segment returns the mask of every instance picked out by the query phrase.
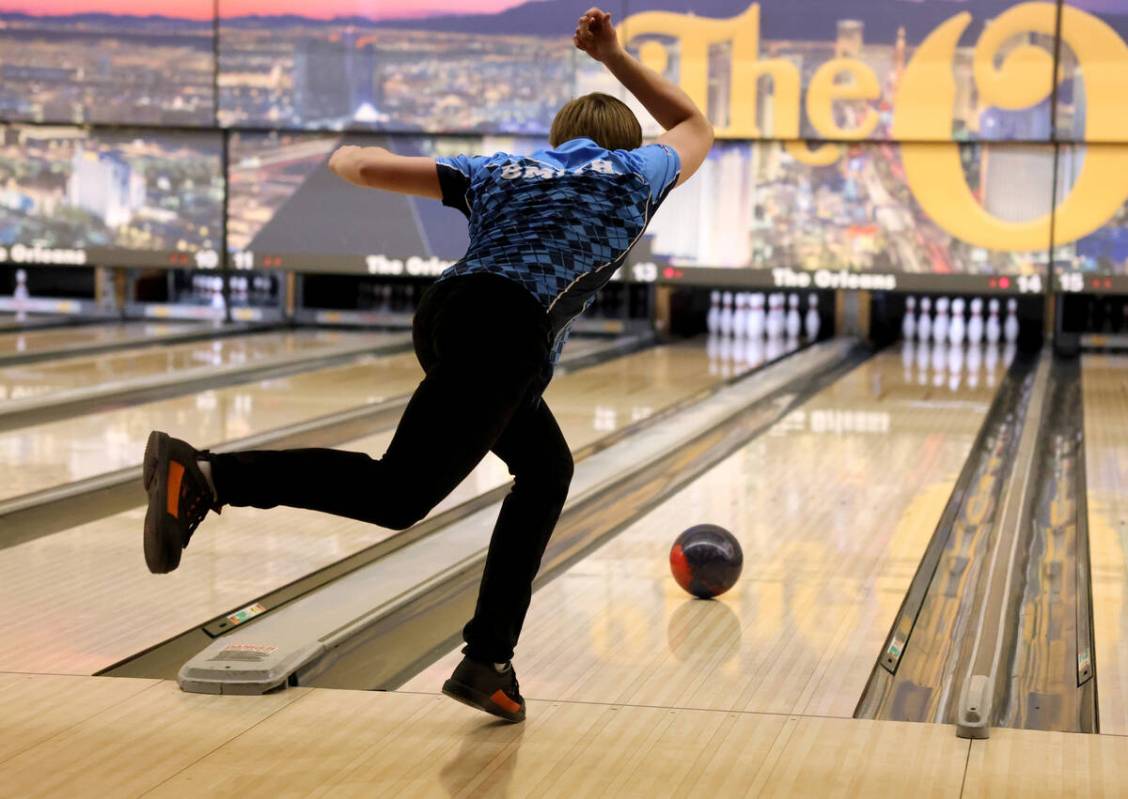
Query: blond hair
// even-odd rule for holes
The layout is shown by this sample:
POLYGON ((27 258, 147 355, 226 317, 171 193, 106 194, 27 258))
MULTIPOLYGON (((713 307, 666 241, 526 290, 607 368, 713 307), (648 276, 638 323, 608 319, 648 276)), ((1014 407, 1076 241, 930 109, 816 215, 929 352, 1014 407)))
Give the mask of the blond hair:
POLYGON ((607 150, 634 149, 642 145, 642 129, 637 117, 626 104, 613 96, 602 93, 592 93, 567 102, 557 113, 552 124, 549 138, 551 146, 555 147, 567 141, 578 138, 590 138, 607 150))

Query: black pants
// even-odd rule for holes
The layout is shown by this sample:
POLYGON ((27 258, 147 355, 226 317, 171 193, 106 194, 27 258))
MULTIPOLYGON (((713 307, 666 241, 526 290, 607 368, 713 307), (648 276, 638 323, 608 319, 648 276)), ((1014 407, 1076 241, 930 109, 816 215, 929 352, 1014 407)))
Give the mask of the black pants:
POLYGON ((497 275, 472 275, 437 283, 424 297, 413 322, 414 347, 426 375, 409 402, 385 456, 376 460, 366 454, 327 449, 243 452, 214 456, 213 476, 221 503, 270 509, 279 505, 318 510, 400 530, 415 524, 456 487, 491 450, 505 462, 516 481, 503 504, 491 540, 474 618, 465 626, 466 655, 483 661, 504 662, 512 656, 530 600, 533 580, 565 500, 573 471, 572 455, 553 416, 540 397, 542 372, 549 350, 547 319, 542 307, 522 286, 497 275))

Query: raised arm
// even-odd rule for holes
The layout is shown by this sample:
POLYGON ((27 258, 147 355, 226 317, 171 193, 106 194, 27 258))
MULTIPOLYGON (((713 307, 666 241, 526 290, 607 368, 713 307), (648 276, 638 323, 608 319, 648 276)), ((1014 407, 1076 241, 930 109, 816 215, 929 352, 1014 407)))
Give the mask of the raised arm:
POLYGON ((666 131, 657 141, 673 148, 679 155, 681 162, 679 185, 694 174, 704 161, 714 141, 713 126, 684 91, 654 71, 646 67, 627 52, 620 42, 609 14, 593 7, 579 21, 574 38, 575 45, 605 66, 636 98, 666 131))
POLYGON ((399 155, 381 147, 342 146, 335 151, 329 160, 329 168, 340 177, 355 185, 436 199, 442 196, 435 159, 424 157, 399 155))

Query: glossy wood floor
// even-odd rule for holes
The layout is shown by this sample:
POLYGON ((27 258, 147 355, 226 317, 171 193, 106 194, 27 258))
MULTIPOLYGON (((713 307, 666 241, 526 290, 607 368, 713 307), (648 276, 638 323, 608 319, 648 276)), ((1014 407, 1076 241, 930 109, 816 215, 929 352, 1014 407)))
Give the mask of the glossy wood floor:
POLYGON ((227 337, 181 344, 145 346, 95 355, 37 361, 0 368, 0 413, 4 410, 3 400, 18 400, 34 397, 47 397, 57 392, 89 387, 117 385, 140 379, 202 371, 210 368, 249 365, 261 359, 312 354, 348 344, 379 346, 390 339, 390 334, 311 329, 227 337))
MULTIPOLYGON (((385 401, 411 393, 423 374, 412 353, 407 352, 396 355, 367 357, 341 365, 105 411, 58 421, 0 432, 0 501, 44 490, 139 464, 148 433, 157 428, 188 440, 202 448, 344 410, 385 401)), ((591 339, 578 339, 569 345, 568 356, 598 348, 603 342, 591 339)), ((369 334, 378 337, 403 334, 369 334)))
MULTIPOLYGON (((905 380, 898 352, 876 357, 815 397, 802 408, 638 521, 536 594, 515 660, 526 696, 539 699, 851 717, 883 641, 972 444, 994 390, 984 388, 937 386, 905 380), (743 542, 745 573, 736 588, 715 602, 692 601, 671 579, 668 564, 668 549, 679 531, 705 521, 725 526, 743 542)), ((405 690, 435 691, 460 656, 454 652, 404 686, 405 690)))
POLYGON ((70 347, 80 346, 142 343, 151 339, 188 332, 199 323, 157 322, 129 322, 71 326, 39 330, 31 330, 0 333, 0 357, 66 349, 70 347))
POLYGON ((1082 367, 1085 459, 1092 580, 1093 615, 1100 730, 1107 733, 1128 734, 1128 356, 1085 355, 1082 367))
POLYGON ((1128 738, 996 729, 988 741, 961 741, 948 726, 817 717, 538 701, 529 702, 529 719, 524 725, 501 725, 437 695, 297 689, 260 697, 229 697, 183 694, 170 682, 105 678, 0 674, 0 795, 13 797, 307 797, 703 797, 986 797, 1119 797, 1128 793, 1128 738))
MULTIPOLYGON (((210 518, 197 533, 178 572, 156 577, 145 570, 140 545, 144 508, 139 508, 0 551, 0 579, 4 600, 0 605, 0 625, 11 643, 0 649, 0 670, 90 674, 387 537, 389 530, 301 510, 279 509, 270 512, 233 508, 210 518)), ((571 445, 577 449, 716 383, 702 345, 688 344, 651 349, 557 378, 546 395, 571 445)), ((306 402, 313 408, 318 395, 327 405, 367 378, 369 390, 387 393, 393 378, 407 381, 408 369, 376 365, 348 374, 350 382, 308 383, 305 397, 286 394, 276 400, 279 413, 292 403, 306 402)), ((438 510, 507 481, 504 466, 492 455, 438 510)), ((382 453, 391 432, 360 440, 342 448, 382 453)))

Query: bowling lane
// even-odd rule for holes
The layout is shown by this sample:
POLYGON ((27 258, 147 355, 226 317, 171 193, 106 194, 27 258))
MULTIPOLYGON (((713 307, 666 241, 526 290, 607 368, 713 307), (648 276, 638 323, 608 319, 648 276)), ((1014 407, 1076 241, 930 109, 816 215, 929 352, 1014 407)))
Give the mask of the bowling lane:
MULTIPOLYGON (((157 577, 146 572, 140 547, 144 508, 139 508, 0 551, 0 585, 4 585, 0 625, 9 637, 0 655, 0 670, 90 674, 388 537, 392 533, 382 528, 305 511, 281 508, 270 512, 233 508, 211 517, 198 532, 178 572, 157 577)), ((559 414, 562 428, 574 449, 594 441, 637 418, 694 395, 722 379, 711 373, 703 345, 690 344, 654 348, 559 377, 551 387, 547 401, 559 414)), ((499 485, 507 479, 503 465, 491 456, 440 509, 499 485)), ((341 446, 381 453, 390 432, 341 446)))
POLYGON ((140 464, 146 439, 151 429, 162 429, 204 448, 335 412, 380 402, 409 393, 417 384, 422 374, 411 352, 390 356, 367 356, 346 364, 182 396, 15 429, 0 434, 0 501, 140 464))
POLYGON ((1128 735, 1128 355, 1085 355, 1082 364, 1084 435, 1088 520, 1092 582, 1092 597, 1100 728, 1101 733, 1128 735))
MULTIPOLYGON (((204 448, 305 420, 406 395, 414 389, 422 375, 412 352, 393 356, 364 358, 351 363, 278 378, 258 381, 0 432, 0 501, 44 490, 139 464, 145 441, 151 429, 162 429, 204 448)), ((606 342, 598 339, 578 339, 568 347, 568 357, 579 356, 605 346, 606 342)))
POLYGON ((200 328, 200 323, 189 322, 179 323, 126 322, 127 323, 85 324, 58 328, 0 333, 0 358, 18 355, 24 355, 63 350, 70 348, 142 343, 154 339, 188 333, 195 328, 200 328))
POLYGON ((266 358, 307 355, 349 345, 378 347, 392 340, 392 334, 309 329, 226 337, 179 344, 142 347, 90 356, 46 360, 0 368, 0 413, 4 410, 3 400, 20 400, 32 397, 47 397, 57 392, 115 384, 125 384, 131 381, 225 367, 249 365, 266 358))
MULTIPOLYGON (((877 356, 834 384, 560 576, 536 594, 516 659, 525 696, 538 699, 782 713, 851 716, 876 656, 994 395, 978 374, 975 388, 945 369, 939 387, 929 374, 921 386, 915 373, 904 375, 899 352, 877 356), (695 601, 681 591, 668 572, 668 549, 679 531, 702 522, 718 523, 736 533, 744 549, 744 574, 735 588, 716 602, 695 601)), ((436 691, 459 657, 453 652, 403 686, 406 691, 436 691)))

